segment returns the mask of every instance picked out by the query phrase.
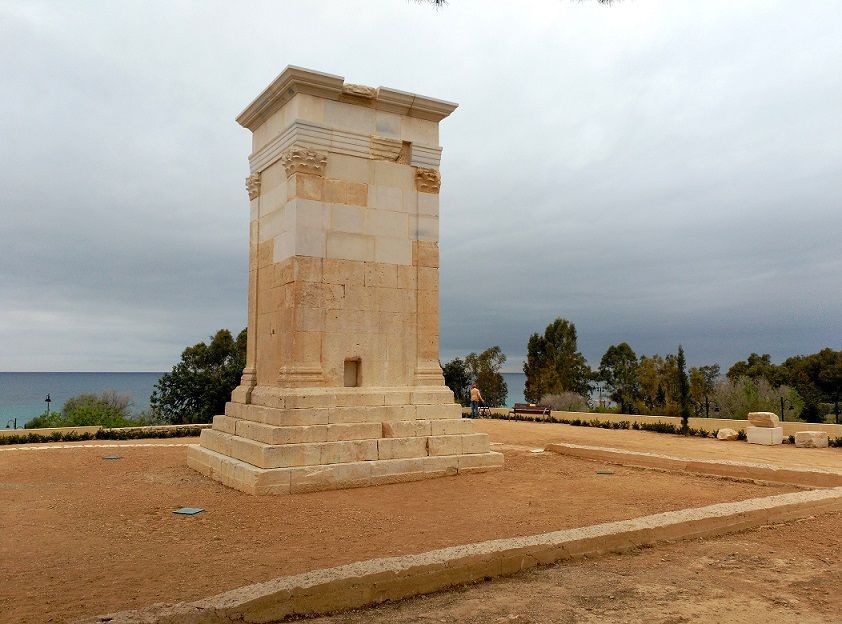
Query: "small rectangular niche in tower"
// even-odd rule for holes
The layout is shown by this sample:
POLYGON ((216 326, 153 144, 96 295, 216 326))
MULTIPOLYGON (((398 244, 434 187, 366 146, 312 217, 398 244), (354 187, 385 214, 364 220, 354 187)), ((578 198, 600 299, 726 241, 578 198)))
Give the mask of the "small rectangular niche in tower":
POLYGON ((344 387, 356 387, 360 385, 360 359, 350 359, 344 361, 344 387))

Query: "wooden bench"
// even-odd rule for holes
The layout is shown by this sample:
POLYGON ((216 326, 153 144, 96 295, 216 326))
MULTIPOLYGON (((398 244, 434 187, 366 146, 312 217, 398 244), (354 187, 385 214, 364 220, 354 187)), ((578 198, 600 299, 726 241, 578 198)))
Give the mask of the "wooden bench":
POLYGON ((533 415, 549 416, 551 411, 549 407, 545 406, 525 403, 515 403, 510 413, 512 415, 520 415, 524 414, 533 415))

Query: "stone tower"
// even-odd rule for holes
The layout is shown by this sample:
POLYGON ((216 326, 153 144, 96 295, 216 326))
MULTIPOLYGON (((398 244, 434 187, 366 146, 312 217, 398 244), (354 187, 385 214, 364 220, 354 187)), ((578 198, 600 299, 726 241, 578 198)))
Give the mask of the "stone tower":
POLYGON ((231 487, 254 494, 280 494, 398 482, 501 467, 502 454, 490 452, 486 434, 475 434, 444 382, 439 363, 439 167, 438 123, 456 108, 455 104, 401 91, 343 83, 344 78, 289 66, 236 120, 254 134, 247 189, 250 201, 250 229, 247 367, 224 412, 188 453, 189 466, 231 487))

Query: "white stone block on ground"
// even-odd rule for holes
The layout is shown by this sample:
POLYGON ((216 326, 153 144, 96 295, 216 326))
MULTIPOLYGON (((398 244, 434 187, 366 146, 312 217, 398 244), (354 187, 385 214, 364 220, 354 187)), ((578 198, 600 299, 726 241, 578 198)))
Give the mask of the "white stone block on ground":
POLYGON ((795 446, 802 448, 826 448, 829 444, 829 440, 827 432, 819 431, 804 431, 795 433, 795 446))
POLYGON ((730 441, 737 440, 739 435, 737 431, 731 428, 723 428, 719 429, 716 436, 718 440, 730 441))
POLYGON ((748 419, 751 424, 756 427, 767 428, 779 427, 779 419, 776 414, 769 412, 750 412, 748 415, 748 419))
POLYGON ((783 438, 783 427, 746 427, 747 441, 752 444, 769 445, 775 445, 782 444, 783 438))

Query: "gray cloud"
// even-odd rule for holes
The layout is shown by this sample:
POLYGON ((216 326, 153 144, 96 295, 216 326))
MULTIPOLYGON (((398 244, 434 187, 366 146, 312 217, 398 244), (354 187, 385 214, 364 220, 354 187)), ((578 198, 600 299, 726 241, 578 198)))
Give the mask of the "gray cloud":
POLYGON ((752 351, 769 352, 776 359, 840 344, 842 256, 838 253, 838 232, 842 230, 841 41, 842 18, 824 2, 624 2, 611 7, 557 0, 529 3, 453 2, 441 11, 399 0, 308 4, 180 2, 90 3, 0 2, 0 201, 0 370, 157 370, 170 368, 183 347, 221 328, 244 326, 248 207, 242 186, 250 137, 232 119, 287 63, 344 75, 349 81, 400 88, 460 102, 460 108, 442 124, 442 358, 501 344, 516 370, 529 335, 560 315, 576 322, 582 350, 594 366, 607 346, 626 339, 639 353, 672 351, 682 341, 691 363, 720 362, 726 366, 752 351))

